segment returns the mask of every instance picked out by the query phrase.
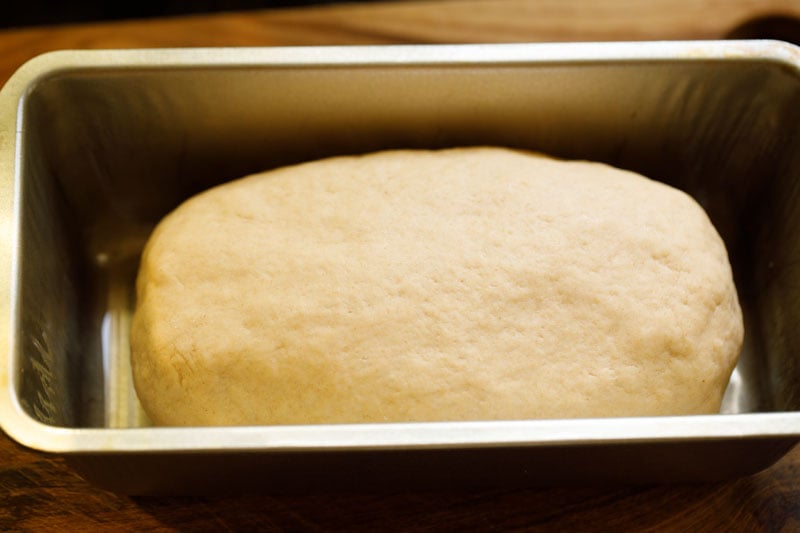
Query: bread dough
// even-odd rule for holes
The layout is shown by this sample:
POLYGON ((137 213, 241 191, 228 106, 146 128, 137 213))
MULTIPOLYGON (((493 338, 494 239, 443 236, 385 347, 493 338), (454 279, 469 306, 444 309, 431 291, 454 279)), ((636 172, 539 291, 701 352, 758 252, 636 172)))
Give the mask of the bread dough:
POLYGON ((566 162, 527 152, 481 147, 430 151, 390 151, 355 157, 338 157, 279 169, 227 183, 190 199, 159 223, 141 259, 131 340, 135 386, 142 404, 154 423, 161 425, 239 425, 512 419, 717 413, 743 338, 742 318, 725 246, 701 207, 685 193, 634 173, 592 162, 566 162))

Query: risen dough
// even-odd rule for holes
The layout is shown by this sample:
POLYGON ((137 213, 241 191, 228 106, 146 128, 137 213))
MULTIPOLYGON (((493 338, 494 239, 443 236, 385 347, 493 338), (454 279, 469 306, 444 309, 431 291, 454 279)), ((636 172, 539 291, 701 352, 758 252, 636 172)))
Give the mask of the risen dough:
POLYGON ((156 228, 142 258, 131 341, 135 385, 142 404, 154 423, 165 425, 223 425, 594 417, 716 413, 743 339, 742 319, 725 247, 703 210, 686 194, 633 173, 595 163, 562 161, 528 153, 496 148, 467 148, 439 151, 394 151, 317 161, 252 176, 214 188, 185 202, 156 228))

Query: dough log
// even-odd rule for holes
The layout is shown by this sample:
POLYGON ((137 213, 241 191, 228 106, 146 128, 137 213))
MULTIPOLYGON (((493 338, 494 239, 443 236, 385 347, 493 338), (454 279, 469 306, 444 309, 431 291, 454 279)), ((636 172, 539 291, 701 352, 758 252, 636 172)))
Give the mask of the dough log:
POLYGON ((191 198, 157 225, 141 259, 130 345, 136 389, 146 413, 159 425, 239 425, 517 419, 716 413, 742 343, 742 317, 725 246, 701 207, 685 193, 633 173, 596 163, 563 161, 521 151, 482 147, 429 151, 388 151, 356 157, 338 157, 275 170, 227 183, 191 198))

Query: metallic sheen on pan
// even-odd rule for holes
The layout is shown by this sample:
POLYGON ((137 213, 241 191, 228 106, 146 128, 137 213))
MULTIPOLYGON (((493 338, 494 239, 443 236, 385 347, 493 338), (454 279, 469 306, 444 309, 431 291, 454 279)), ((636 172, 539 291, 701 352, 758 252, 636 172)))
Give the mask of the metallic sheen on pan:
POLYGON ((63 454, 84 476, 105 488, 135 494, 252 489, 279 490, 372 483, 391 486, 498 485, 719 480, 751 473, 770 465, 800 439, 800 240, 795 233, 800 217, 800 48, 774 41, 686 42, 203 49, 57 52, 38 57, 19 69, 0 93, 0 312, 0 421, 7 434, 27 447, 63 454), (138 255, 154 223, 189 195, 247 173, 326 156, 396 148, 429 148, 491 144, 533 149, 564 157, 598 160, 637 171, 688 191, 704 206, 728 245, 745 317, 746 343, 719 415, 609 419, 213 428, 152 428, 142 413, 131 384, 127 340, 138 255))

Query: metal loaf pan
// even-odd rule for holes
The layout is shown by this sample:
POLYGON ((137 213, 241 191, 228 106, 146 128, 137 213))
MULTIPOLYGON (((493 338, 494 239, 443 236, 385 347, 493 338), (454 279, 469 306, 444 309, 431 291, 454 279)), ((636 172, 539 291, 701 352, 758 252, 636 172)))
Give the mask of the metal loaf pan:
POLYGON ((769 466, 797 442, 800 431, 800 190, 800 49, 780 42, 721 42, 426 46, 56 52, 36 58, 16 72, 0 94, 0 310, 4 327, 0 329, 0 419, 7 434, 28 447, 64 455, 86 478, 107 489, 134 494, 253 489, 277 490, 373 483, 389 486, 499 485, 720 480, 748 474, 769 466), (719 415, 651 418, 215 428, 152 428, 140 411, 130 380, 127 337, 138 256, 154 223, 189 195, 246 173, 330 155, 407 147, 442 147, 491 144, 533 149, 564 157, 598 160, 632 169, 686 190, 704 205, 728 245, 746 318, 746 344, 719 415))

